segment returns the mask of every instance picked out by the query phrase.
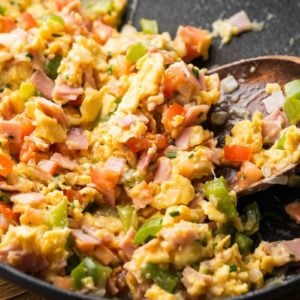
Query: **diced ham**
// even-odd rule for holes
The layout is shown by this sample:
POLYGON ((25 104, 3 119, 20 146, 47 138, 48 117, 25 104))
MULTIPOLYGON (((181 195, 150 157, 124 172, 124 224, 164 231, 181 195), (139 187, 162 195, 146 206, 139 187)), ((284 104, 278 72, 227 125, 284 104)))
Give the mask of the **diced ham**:
POLYGON ((184 117, 183 127, 184 126, 189 126, 193 125, 196 120, 200 117, 202 113, 206 114, 209 110, 209 106, 207 105, 196 105, 188 108, 184 117))
POLYGON ((31 77, 30 79, 31 81, 42 94, 42 95, 48 99, 52 99, 52 94, 54 87, 54 81, 47 76, 42 70, 37 70, 31 77))
POLYGON ((199 226, 196 224, 182 220, 180 222, 171 227, 164 227, 159 233, 160 236, 164 238, 164 240, 168 241, 172 246, 176 247, 185 245, 193 242, 199 238, 200 236, 199 230, 199 226))
POLYGON ((66 157, 65 157, 59 153, 55 152, 50 159, 51 160, 55 162, 61 167, 65 169, 72 170, 74 170, 76 168, 77 164, 73 161, 66 157))
POLYGON ((39 160, 38 167, 39 169, 46 173, 52 175, 50 176, 54 175, 58 168, 58 164, 55 162, 51 160, 48 160, 44 159, 40 161, 39 160))
POLYGON ((103 245, 98 245, 95 249, 93 253, 93 255, 98 261, 104 265, 107 265, 116 260, 116 256, 107 246, 103 245))
POLYGON ((264 251, 269 255, 275 255, 276 257, 280 254, 283 258, 284 256, 287 262, 291 261, 298 262, 300 261, 300 238, 297 238, 292 240, 287 240, 275 242, 262 242, 261 244, 264 251))
POLYGON ((286 127, 288 123, 288 121, 286 115, 281 110, 277 109, 270 114, 264 118, 264 120, 269 121, 278 121, 283 125, 281 126, 286 127))
POLYGON ((96 237, 85 233, 80 229, 72 229, 71 232, 74 238, 75 238, 75 242, 78 249, 83 252, 89 252, 94 250, 96 246, 100 245, 101 242, 100 239, 96 238, 96 237))
POLYGON ((126 164, 126 159, 122 157, 111 156, 106 162, 104 166, 106 169, 119 173, 121 175, 122 172, 126 164))
POLYGON ((164 157, 160 157, 158 160, 158 168, 155 175, 154 182, 158 183, 162 183, 170 178, 172 171, 172 166, 171 162, 168 158, 164 157))
POLYGON ((239 33, 243 33, 241 32, 252 30, 252 24, 248 16, 244 10, 241 10, 241 11, 232 16, 228 19, 228 22, 233 26, 237 28, 239 33))
POLYGON ((263 100, 267 113, 271 113, 275 110, 282 108, 285 98, 282 91, 277 91, 279 92, 276 92, 264 99, 263 100))
POLYGON ((40 97, 37 99, 37 103, 38 103, 40 108, 42 109, 45 114, 57 120, 60 124, 65 125, 67 124, 67 121, 66 116, 62 107, 59 105, 49 100, 40 97))
POLYGON ((182 283, 189 293, 194 295, 195 296, 200 296, 200 294, 199 295, 195 295, 195 291, 200 290, 199 291, 202 295, 204 293, 205 289, 211 285, 213 281, 212 276, 204 274, 201 273, 196 271, 196 270, 189 266, 188 266, 184 268, 182 275, 182 279, 181 281, 182 283), (196 284, 197 288, 194 288, 196 284), (199 288, 201 285, 200 289, 199 288))
POLYGON ((121 240, 119 244, 120 248, 129 260, 132 258, 133 253, 137 247, 134 242, 134 240, 136 233, 135 229, 132 226, 127 232, 123 238, 121 240))
POLYGON ((88 141, 86 137, 82 128, 78 127, 74 127, 70 129, 68 133, 66 144, 69 150, 87 150, 88 148, 88 141))
POLYGON ((279 122, 275 121, 268 121, 264 120, 263 122, 262 131, 263 139, 265 144, 273 144, 278 138, 282 129, 282 128, 279 122))
POLYGON ((269 144, 273 144, 278 138, 282 129, 286 127, 288 123, 287 119, 284 113, 278 109, 274 109, 272 113, 265 117, 263 121, 262 133, 263 135, 264 143, 269 144))
POLYGON ((34 145, 34 147, 43 152, 47 151, 49 148, 49 144, 47 143, 42 139, 37 137, 33 134, 24 137, 24 141, 27 142, 32 142, 34 145))
POLYGON ((134 205, 137 211, 138 210, 144 208, 153 201, 153 194, 152 189, 149 188, 148 184, 144 181, 142 181, 142 182, 136 185, 131 189, 129 190, 128 194, 131 198, 134 205))
POLYGON ((289 204, 285 207, 285 212, 298 224, 300 224, 300 202, 296 201, 293 202, 289 204))
POLYGON ((88 67, 85 69, 84 76, 84 80, 85 84, 95 89, 96 89, 96 82, 94 76, 92 67, 88 67))
POLYGON ((22 134, 22 127, 20 123, 16 121, 11 120, 9 121, 0 120, 0 132, 1 134, 5 134, 12 142, 19 143, 21 142, 22 134))
POLYGON ((125 129, 129 129, 131 125, 132 125, 140 121, 146 124, 149 122, 148 118, 144 116, 144 115, 140 113, 141 114, 129 114, 117 120, 118 125, 122 128, 125 129))
POLYGON ((193 127, 189 127, 185 128, 176 140, 175 142, 176 146, 179 150, 187 150, 189 147, 189 142, 192 135, 193 129, 193 127))
POLYGON ((62 80, 58 78, 55 83, 55 85, 53 89, 53 94, 52 92, 53 99, 57 100, 64 103, 71 101, 76 101, 83 93, 84 92, 82 87, 73 87, 66 84, 62 84, 60 81, 62 80))
POLYGON ((147 149, 141 155, 138 161, 137 168, 139 171, 144 172, 146 171, 149 165, 150 164, 153 157, 153 154, 149 154, 147 149))
POLYGON ((44 199, 45 198, 43 194, 41 193, 34 192, 30 192, 28 193, 20 193, 12 196, 10 199, 14 204, 24 204, 33 205, 41 203, 44 199))

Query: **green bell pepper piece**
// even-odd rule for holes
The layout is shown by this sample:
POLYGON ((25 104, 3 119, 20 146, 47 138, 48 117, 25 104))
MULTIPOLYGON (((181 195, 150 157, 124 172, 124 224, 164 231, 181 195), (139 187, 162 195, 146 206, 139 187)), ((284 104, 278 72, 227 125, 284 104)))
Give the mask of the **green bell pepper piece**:
POLYGON ((252 239, 251 239, 245 235, 241 233, 237 233, 235 237, 235 244, 236 242, 239 248, 239 252, 240 250, 241 254, 248 254, 250 251, 254 243, 252 239))
POLYGON ((286 149, 285 148, 284 146, 286 138, 286 135, 285 134, 283 135, 278 139, 276 148, 282 150, 286 149))
POLYGON ((284 90, 286 97, 295 97, 300 98, 300 79, 299 79, 288 82, 284 86, 284 90))
POLYGON ((286 98, 285 101, 283 105, 283 109, 287 117, 291 124, 297 124, 300 120, 300 99, 296 97, 288 97, 290 98, 286 98))
POLYGON ((256 202, 254 202, 245 207, 245 214, 244 218, 242 218, 244 222, 243 221, 244 232, 245 234, 250 236, 251 235, 258 231, 259 227, 259 223, 261 218, 261 214, 260 213, 259 208, 256 202))
POLYGON ((151 219, 147 222, 143 224, 137 232, 135 238, 135 243, 139 244, 143 244, 149 240, 149 238, 154 237, 159 230, 161 229, 162 225, 162 217, 157 217, 151 219))
POLYGON ((89 2, 84 1, 83 4, 86 8, 86 9, 90 9, 97 14, 101 14, 106 13, 112 10, 113 8, 113 1, 111 0, 93 0, 91 1, 87 1, 89 2))
POLYGON ((168 270, 161 267, 157 264, 153 263, 147 263, 145 267, 144 267, 142 271, 142 275, 148 280, 151 280, 160 287, 166 291, 170 293, 174 293, 176 290, 180 282, 180 273, 175 271, 168 270))
POLYGON ((131 61, 129 62, 135 63, 142 57, 147 53, 148 49, 146 46, 141 43, 136 43, 130 48, 129 49, 126 56, 126 60, 131 61))
POLYGON ((81 289, 83 286, 82 278, 83 279, 87 277, 92 277, 94 284, 98 286, 101 285, 103 288, 106 284, 106 282, 108 277, 111 272, 111 269, 100 264, 93 259, 89 257, 85 257, 82 261, 78 266, 73 269, 71 273, 71 277, 73 281, 74 287, 77 289, 81 289))
POLYGON ((214 206, 229 217, 233 218, 238 216, 238 213, 236 209, 233 197, 230 195, 228 189, 227 184, 223 176, 215 179, 211 181, 206 182, 204 186, 204 194, 214 206))
POLYGON ((49 226, 53 228, 54 227, 63 228, 68 226, 68 221, 67 210, 68 206, 67 201, 68 200, 64 199, 63 200, 51 209, 49 210, 48 217, 48 222, 49 226))
POLYGON ((138 226, 138 218, 137 213, 133 205, 118 205, 117 208, 120 219, 124 227, 125 231, 128 231, 131 226, 135 229, 137 230, 138 226))
POLYGON ((55 56, 54 58, 46 61, 45 66, 45 71, 48 76, 49 77, 54 80, 57 78, 58 74, 58 69, 61 63, 62 57, 60 56, 55 56))
POLYGON ((156 20, 153 20, 145 19, 144 18, 140 20, 140 24, 142 32, 146 34, 157 34, 158 32, 158 25, 156 20))

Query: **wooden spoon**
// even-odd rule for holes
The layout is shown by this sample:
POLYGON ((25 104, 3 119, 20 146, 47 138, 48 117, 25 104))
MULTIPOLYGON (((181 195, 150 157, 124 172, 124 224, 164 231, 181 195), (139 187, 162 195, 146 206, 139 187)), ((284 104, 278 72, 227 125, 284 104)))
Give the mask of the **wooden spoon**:
MULTIPOLYGON (((300 57, 288 56, 264 56, 260 57, 248 59, 235 62, 209 70, 208 74, 218 73, 221 80, 231 74, 239 82, 239 87, 230 94, 222 95, 219 103, 212 108, 208 117, 205 127, 209 128, 214 133, 220 147, 224 145, 225 136, 230 133, 231 129, 236 122, 245 119, 251 119, 254 112, 259 110, 265 117, 267 114, 265 106, 262 100, 268 96, 265 90, 266 83, 277 83, 282 86, 289 81, 300 78, 300 57), (217 112, 223 114, 224 119, 224 123, 216 126, 212 121, 212 116, 217 112)), ((236 172, 235 168, 223 167, 216 171, 218 175, 223 175, 234 189, 240 194, 248 194, 265 188, 276 183, 276 177, 294 171, 296 165, 288 165, 277 174, 273 176, 260 181, 243 190, 237 188, 236 183, 236 172)))

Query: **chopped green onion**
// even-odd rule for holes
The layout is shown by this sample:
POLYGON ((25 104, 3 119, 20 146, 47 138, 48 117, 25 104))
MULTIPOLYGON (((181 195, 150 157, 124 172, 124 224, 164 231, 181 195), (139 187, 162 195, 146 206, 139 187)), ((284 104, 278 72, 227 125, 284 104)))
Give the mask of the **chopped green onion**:
POLYGON ((180 283, 180 273, 172 270, 161 268, 158 264, 152 263, 147 263, 143 270, 142 271, 143 276, 148 280, 151 280, 161 288, 166 291, 170 293, 174 293, 178 287, 180 283))
POLYGON ((300 79, 296 80, 291 81, 284 85, 284 90, 286 97, 295 97, 299 99, 300 97, 300 79))
POLYGON ((129 62, 135 63, 142 57, 147 53, 148 49, 146 46, 141 43, 137 43, 131 47, 128 51, 126 56, 126 60, 131 61, 129 62))
POLYGON ((166 153, 166 155, 169 159, 173 159, 177 157, 177 152, 173 151, 170 151, 166 153))
POLYGON ((62 57, 60 56, 55 56, 54 58, 46 61, 45 66, 45 71, 48 76, 52 79, 55 80, 57 78, 58 74, 58 69, 61 63, 62 57))
POLYGON ((200 73, 198 68, 194 67, 192 67, 192 72, 195 78, 199 79, 200 73))
POLYGON ((230 270, 230 272, 236 272, 237 270, 237 266, 233 264, 229 266, 230 270))
POLYGON ((214 206, 229 217, 237 217, 238 213, 236 209, 233 197, 229 193, 226 181, 225 181, 224 177, 220 177, 215 179, 211 181, 206 182, 204 186, 204 193, 205 195, 214 206))
POLYGON ((0 5, 0 15, 5 15, 6 11, 6 8, 4 6, 0 5))
POLYGON ((242 255, 243 254, 248 254, 250 251, 254 243, 252 239, 251 239, 245 235, 240 233, 237 233, 235 237, 235 241, 237 244, 242 255))
POLYGON ((286 136, 284 133, 279 139, 277 142, 277 147, 275 148, 282 150, 286 149, 284 147, 284 146, 286 138, 286 136))
POLYGON ((175 217, 180 215, 180 212, 178 211, 173 211, 168 214, 172 217, 175 217))
POLYGON ((28 52, 24 55, 27 57, 31 60, 33 60, 33 55, 29 52, 28 52))
POLYGON ((283 105, 283 109, 287 117, 291 124, 297 124, 300 120, 300 100, 299 98, 295 96, 296 97, 290 97, 286 98, 284 103, 283 105))
POLYGON ((51 14, 47 14, 49 15, 46 15, 42 17, 42 21, 54 21, 58 23, 63 26, 65 25, 63 18, 57 15, 51 14))
POLYGON ((141 18, 140 23, 141 29, 143 33, 150 34, 157 34, 158 32, 158 25, 156 20, 142 19, 141 18))
POLYGON ((108 75, 112 75, 113 73, 113 66, 111 65, 107 68, 106 72, 108 75))
POLYGON ((162 217, 157 217, 151 219, 147 222, 142 225, 137 232, 135 238, 135 243, 139 244, 143 244, 156 235, 157 232, 161 229, 162 225, 162 217))
POLYGON ((139 228, 138 227, 138 218, 137 213, 133 205, 118 205, 117 208, 119 216, 125 230, 126 231, 127 231, 132 227, 135 229, 139 228))
POLYGON ((83 286, 83 284, 82 280, 87 277, 92 277, 93 281, 96 286, 100 285, 105 288, 106 282, 108 277, 111 272, 111 269, 100 264, 93 259, 89 257, 85 257, 79 265, 72 270, 71 275, 72 280, 75 288, 80 290, 83 286))

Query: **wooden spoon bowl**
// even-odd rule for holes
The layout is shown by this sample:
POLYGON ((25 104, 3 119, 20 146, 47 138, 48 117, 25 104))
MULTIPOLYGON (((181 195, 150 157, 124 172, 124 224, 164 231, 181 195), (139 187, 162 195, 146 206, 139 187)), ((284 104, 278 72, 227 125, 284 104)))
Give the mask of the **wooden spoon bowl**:
MULTIPOLYGON (((282 86, 289 81, 300 78, 300 57, 288 56, 264 56, 235 62, 209 70, 207 74, 212 74, 217 73, 221 80, 231 74, 238 81, 239 85, 237 89, 231 93, 222 95, 219 103, 212 108, 208 116, 208 118, 204 126, 214 133, 220 147, 224 146, 225 137, 230 131, 235 123, 244 119, 251 119, 254 112, 259 110, 265 117, 267 114, 265 106, 262 100, 268 96, 265 89, 267 83, 277 83, 282 86), (211 120, 213 115, 220 112, 227 117, 224 120, 226 121, 221 124, 217 125, 211 120)), ((264 189, 273 184, 274 178, 278 176, 294 170, 297 165, 289 165, 274 176, 265 179, 243 190, 238 190, 239 194, 246 194, 254 192, 258 190, 264 189)), ((233 187, 236 181, 236 171, 234 168, 222 167, 216 170, 217 175, 223 175, 233 187)))

